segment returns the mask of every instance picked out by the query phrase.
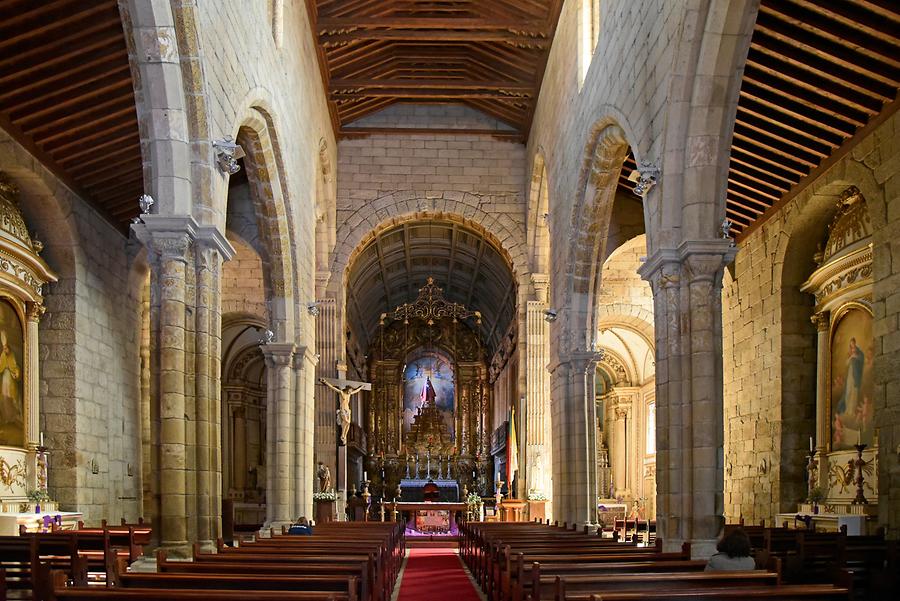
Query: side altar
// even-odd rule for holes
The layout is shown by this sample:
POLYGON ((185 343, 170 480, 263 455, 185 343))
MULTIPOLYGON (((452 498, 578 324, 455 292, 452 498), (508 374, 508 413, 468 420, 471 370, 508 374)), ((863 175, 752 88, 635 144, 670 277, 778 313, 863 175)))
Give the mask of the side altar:
POLYGON ((17 187, 0 172, 0 291, 0 529, 5 534, 17 533, 20 524, 29 529, 39 529, 53 521, 62 526, 73 525, 82 515, 74 512, 60 512, 49 494, 48 481, 50 455, 40 432, 39 322, 45 311, 43 293, 45 283, 57 281, 57 277, 40 255, 44 245, 30 234, 19 207, 17 187))

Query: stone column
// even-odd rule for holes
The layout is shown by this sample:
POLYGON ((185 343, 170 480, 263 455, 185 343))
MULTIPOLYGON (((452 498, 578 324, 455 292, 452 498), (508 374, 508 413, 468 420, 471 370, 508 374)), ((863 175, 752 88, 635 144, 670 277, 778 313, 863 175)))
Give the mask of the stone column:
POLYGON ((630 402, 617 397, 610 397, 611 406, 607 409, 612 418, 612 432, 609 440, 614 489, 613 496, 625 498, 631 496, 628 487, 628 446, 629 442, 628 427, 631 416, 630 402))
POLYGON ((267 470, 267 517, 264 529, 290 524, 293 518, 290 514, 290 496, 293 474, 291 470, 294 434, 293 429, 293 360, 296 347, 293 343, 273 343, 260 346, 266 360, 267 370, 267 446, 269 450, 267 470))
POLYGON ((654 294, 656 339, 657 469, 657 529, 667 548, 677 548, 685 541, 691 541, 693 557, 709 557, 715 550, 715 545, 724 523, 723 483, 723 418, 721 281, 725 265, 733 259, 736 250, 729 240, 687 241, 677 249, 659 249, 639 270, 641 276, 650 281, 654 294))
POLYGON ((185 333, 186 311, 185 282, 191 239, 187 233, 170 232, 154 234, 150 247, 154 255, 151 260, 151 383, 153 405, 151 409, 152 421, 157 429, 154 445, 154 470, 157 480, 156 493, 159 499, 158 516, 158 533, 160 546, 176 556, 185 556, 188 550, 188 527, 186 446, 187 408, 185 402, 185 333))
POLYGON ((234 407, 232 412, 231 461, 231 486, 235 489, 243 492, 246 488, 246 478, 248 470, 246 451, 247 449, 247 438, 245 412, 245 407, 234 407))
POLYGON ((317 359, 315 354, 307 347, 299 347, 294 358, 295 392, 295 411, 296 417, 294 465, 295 494, 294 505, 296 517, 303 516, 314 519, 312 495, 314 491, 315 473, 314 453, 315 445, 315 419, 316 413, 315 390, 317 359))
POLYGON ((596 412, 594 394, 596 365, 600 358, 598 353, 583 351, 571 353, 551 368, 552 386, 558 391, 554 396, 558 401, 552 403, 553 437, 553 496, 554 514, 557 519, 589 526, 596 524, 596 504, 597 473, 596 450, 596 412))

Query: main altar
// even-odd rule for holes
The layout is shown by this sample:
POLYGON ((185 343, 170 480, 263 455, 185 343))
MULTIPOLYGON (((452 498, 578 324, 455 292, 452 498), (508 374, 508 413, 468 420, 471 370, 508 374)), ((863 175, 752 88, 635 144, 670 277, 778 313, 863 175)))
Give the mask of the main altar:
POLYGON ((403 304, 381 315, 378 334, 370 350, 368 368, 372 389, 365 417, 367 452, 365 470, 369 477, 367 484, 373 500, 383 502, 387 511, 403 513, 412 527, 423 526, 423 533, 450 529, 457 513, 465 510, 465 495, 471 492, 487 495, 491 494, 490 424, 487 420, 492 408, 487 363, 481 340, 481 314, 460 304, 446 300, 441 289, 429 277, 414 302, 403 304))

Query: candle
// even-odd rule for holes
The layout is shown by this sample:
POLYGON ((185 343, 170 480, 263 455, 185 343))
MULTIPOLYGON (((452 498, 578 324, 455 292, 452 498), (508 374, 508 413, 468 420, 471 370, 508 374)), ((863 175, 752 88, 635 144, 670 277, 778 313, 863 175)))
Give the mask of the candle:
POLYGON ((43 432, 40 432, 40 437, 39 446, 44 447, 44 436, 43 432))
POLYGON ((501 472, 497 471, 496 476, 496 482, 499 482, 500 480, 500 473, 501 472))
POLYGON ((861 430, 858 430, 858 438, 857 445, 860 445, 861 443, 861 430))
POLYGON ((812 435, 809 439, 809 449, 811 453, 813 452, 814 448, 813 436, 812 438, 812 435))
POLYGON ((474 480, 476 477, 476 473, 474 469, 472 472, 472 476, 474 480))
POLYGON ((367 473, 365 470, 363 474, 363 479, 364 481, 368 481, 367 473))

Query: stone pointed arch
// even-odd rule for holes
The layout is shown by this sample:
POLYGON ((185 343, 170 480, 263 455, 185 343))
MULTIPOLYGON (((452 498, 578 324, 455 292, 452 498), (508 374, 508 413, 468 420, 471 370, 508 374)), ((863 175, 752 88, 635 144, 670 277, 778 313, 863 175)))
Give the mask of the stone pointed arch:
POLYGON ((443 216, 462 221, 496 241, 498 248, 505 252, 521 289, 527 288, 526 278, 529 273, 527 248, 523 228, 508 216, 487 213, 481 207, 499 201, 496 197, 465 192, 446 192, 440 195, 424 196, 415 190, 390 193, 364 204, 342 220, 337 233, 337 241, 331 265, 331 278, 327 289, 334 298, 340 298, 342 288, 354 254, 373 233, 394 225, 418 219, 438 218, 443 216))
POLYGON ((211 213, 213 185, 219 175, 213 172, 213 153, 210 143, 206 89, 202 69, 195 2, 177 2, 173 0, 119 0, 132 69, 136 106, 140 127, 144 168, 144 188, 158 202, 152 212, 167 215, 192 215, 202 224, 214 223, 211 213))
POLYGON ((528 199, 526 229, 528 244, 531 271, 537 274, 548 274, 550 257, 550 234, 548 225, 549 211, 549 193, 550 185, 548 179, 547 170, 543 153, 540 149, 534 156, 528 199))
POLYGON ((292 340, 296 333, 297 311, 296 252, 293 234, 295 230, 284 175, 283 164, 277 144, 277 136, 269 113, 258 106, 252 106, 247 112, 238 130, 236 138, 246 153, 245 163, 259 230, 266 252, 265 260, 268 264, 268 277, 263 276, 267 284, 267 297, 270 301, 271 327, 279 340, 292 340))
POLYGON ((682 240, 719 238, 721 224, 724 219, 730 150, 742 77, 760 0, 739 0, 731 2, 712 0, 690 0, 685 7, 679 43, 674 55, 663 147, 664 156, 660 157, 662 174, 660 185, 650 192, 645 200, 650 205, 644 211, 653 217, 648 223, 651 254, 660 248, 676 248, 682 240))
POLYGON ((596 300, 600 283, 600 272, 618 180, 629 146, 625 133, 612 118, 605 118, 595 125, 585 149, 584 160, 577 188, 581 195, 573 205, 569 227, 572 237, 554 255, 558 265, 564 265, 561 285, 554 289, 554 303, 564 311, 564 328, 558 352, 584 351, 590 348, 591 334, 595 329, 596 300))

